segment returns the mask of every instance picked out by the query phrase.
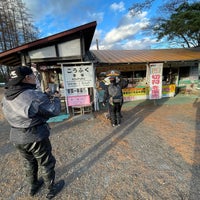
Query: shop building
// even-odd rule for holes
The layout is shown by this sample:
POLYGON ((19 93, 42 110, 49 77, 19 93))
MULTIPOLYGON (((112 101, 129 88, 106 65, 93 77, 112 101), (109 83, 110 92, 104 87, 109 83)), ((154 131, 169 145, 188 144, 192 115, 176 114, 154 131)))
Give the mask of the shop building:
POLYGON ((199 87, 200 63, 200 48, 192 48, 188 49, 184 48, 185 49, 161 49, 139 50, 91 50, 92 55, 93 55, 96 62, 96 71, 97 77, 104 72, 111 70, 117 70, 121 72, 121 77, 129 81, 128 88, 124 89, 124 93, 125 101, 149 98, 150 74, 150 66, 153 64, 162 64, 162 97, 170 97, 174 96, 176 92, 182 91, 184 92, 195 91, 199 87))
POLYGON ((182 49, 132 50, 90 50, 91 43, 93 38, 96 27, 96 21, 89 23, 30 43, 28 43, 1 53, 0 54, 0 64, 11 67, 21 65, 28 65, 32 67, 38 79, 38 88, 44 91, 46 87, 50 87, 52 91, 59 90, 62 94, 61 98, 65 109, 69 112, 83 114, 93 110, 98 110, 96 106, 97 102, 97 96, 98 92, 96 86, 96 81, 100 75, 110 70, 116 70, 120 71, 120 76, 129 81, 129 86, 124 90, 124 96, 126 101, 149 98, 149 93, 151 81, 151 74, 152 64, 162 66, 161 82, 162 90, 162 97, 173 96, 177 90, 177 88, 187 90, 195 89, 199 87, 200 61, 200 48, 182 49))
POLYGON ((50 36, 23 45, 0 53, 0 64, 11 67, 15 66, 24 65, 32 67, 38 81, 37 87, 43 91, 48 87, 50 88, 53 94, 58 89, 62 95, 61 99, 63 103, 63 107, 69 112, 69 109, 72 109, 72 112, 75 112, 75 106, 84 105, 81 109, 81 113, 91 112, 92 104, 94 100, 95 78, 93 63, 88 58, 89 50, 96 27, 96 21, 90 23, 50 36))

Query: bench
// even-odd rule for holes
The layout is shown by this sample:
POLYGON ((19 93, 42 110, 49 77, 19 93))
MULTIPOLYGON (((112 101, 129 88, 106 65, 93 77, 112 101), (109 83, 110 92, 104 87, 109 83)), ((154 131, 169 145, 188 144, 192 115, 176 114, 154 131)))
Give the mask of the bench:
POLYGON ((90 104, 86 105, 82 105, 76 106, 72 106, 72 114, 74 115, 79 114, 84 115, 82 114, 92 113, 92 105, 90 104))

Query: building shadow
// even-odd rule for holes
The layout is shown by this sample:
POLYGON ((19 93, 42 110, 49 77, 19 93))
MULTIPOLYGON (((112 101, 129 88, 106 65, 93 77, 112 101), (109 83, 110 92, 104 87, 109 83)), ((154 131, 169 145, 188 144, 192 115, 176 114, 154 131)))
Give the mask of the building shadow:
POLYGON ((194 148, 193 153, 193 163, 191 169, 192 176, 190 182, 190 186, 189 195, 188 199, 191 200, 195 200, 200 199, 200 102, 198 98, 196 98, 193 104, 193 105, 196 109, 196 125, 195 129, 196 131, 194 148))
POLYGON ((155 100, 146 100, 139 103, 131 109, 124 114, 126 118, 123 122, 120 127, 114 128, 113 128, 111 133, 102 139, 98 141, 95 145, 88 149, 84 152, 78 157, 68 164, 64 166, 57 168, 57 176, 60 177, 64 177, 66 184, 66 186, 70 185, 75 180, 80 177, 85 173, 92 167, 102 158, 104 157, 107 152, 108 152, 124 139, 124 138, 130 134, 134 134, 134 130, 138 125, 144 121, 144 119, 154 112, 164 104, 170 98, 162 98, 164 99, 153 101, 155 100), (145 105, 149 105, 147 110, 145 105))
POLYGON ((1 129, 0 134, 0 157, 4 157, 5 155, 10 153, 14 151, 15 149, 11 142, 9 140, 10 130, 10 126, 7 121, 1 121, 0 124, 1 129))

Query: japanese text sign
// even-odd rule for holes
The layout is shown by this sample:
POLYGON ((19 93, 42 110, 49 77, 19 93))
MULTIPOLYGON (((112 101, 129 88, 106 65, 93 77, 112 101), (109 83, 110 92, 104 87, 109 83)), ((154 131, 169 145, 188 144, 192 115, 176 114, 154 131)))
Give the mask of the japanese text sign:
POLYGON ((71 66, 63 67, 63 70, 66 82, 66 87, 67 89, 78 88, 85 88, 92 87, 94 86, 94 82, 93 67, 92 65, 82 65, 78 66, 71 66))
POLYGON ((163 63, 153 63, 149 65, 150 69, 150 87, 149 98, 152 99, 160 99, 162 96, 162 75, 163 67, 163 63))
POLYGON ((90 96, 88 95, 84 95, 80 96, 71 96, 67 97, 68 105, 69 106, 78 106, 89 105, 90 103, 90 96))

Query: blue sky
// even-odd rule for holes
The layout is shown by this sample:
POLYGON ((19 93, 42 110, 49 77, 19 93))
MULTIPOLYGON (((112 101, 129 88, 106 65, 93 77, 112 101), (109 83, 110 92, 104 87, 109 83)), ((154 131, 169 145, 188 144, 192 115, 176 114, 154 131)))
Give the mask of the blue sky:
POLYGON ((129 9, 136 0, 122 0, 117 1, 109 0, 44 0, 23 0, 32 16, 35 26, 39 28, 40 32, 40 38, 55 34, 93 21, 97 21, 97 26, 91 47, 90 49, 96 49, 96 39, 98 39, 99 49, 137 49, 170 48, 165 43, 159 42, 161 43, 156 42, 155 36, 151 33, 145 34, 143 30, 149 23, 151 16, 158 14, 159 10, 157 9, 161 0, 156 0, 154 3, 154 8, 149 11, 145 11, 139 15, 134 16, 130 13, 129 9))

